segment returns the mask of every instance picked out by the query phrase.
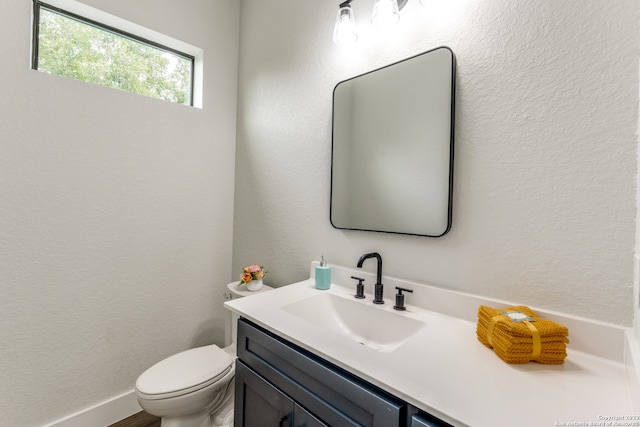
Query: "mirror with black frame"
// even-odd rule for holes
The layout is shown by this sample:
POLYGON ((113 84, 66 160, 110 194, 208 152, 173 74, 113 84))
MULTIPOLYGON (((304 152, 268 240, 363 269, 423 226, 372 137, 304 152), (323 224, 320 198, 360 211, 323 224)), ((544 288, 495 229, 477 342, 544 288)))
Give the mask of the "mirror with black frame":
POLYGON ((451 226, 454 140, 455 56, 448 47, 440 47, 338 83, 333 92, 333 128, 330 221, 334 228, 439 237, 447 233, 451 226))

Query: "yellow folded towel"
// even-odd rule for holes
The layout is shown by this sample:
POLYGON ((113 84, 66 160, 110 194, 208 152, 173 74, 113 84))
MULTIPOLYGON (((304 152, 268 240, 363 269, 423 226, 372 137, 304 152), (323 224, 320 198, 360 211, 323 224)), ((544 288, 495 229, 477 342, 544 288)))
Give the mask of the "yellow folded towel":
POLYGON ((562 364, 567 355, 566 350, 568 331, 566 327, 550 320, 539 318, 534 311, 525 306, 515 306, 504 309, 496 309, 481 305, 478 311, 478 321, 476 331, 479 341, 486 346, 493 349, 498 356, 507 363, 526 363, 530 361, 546 364, 562 364))

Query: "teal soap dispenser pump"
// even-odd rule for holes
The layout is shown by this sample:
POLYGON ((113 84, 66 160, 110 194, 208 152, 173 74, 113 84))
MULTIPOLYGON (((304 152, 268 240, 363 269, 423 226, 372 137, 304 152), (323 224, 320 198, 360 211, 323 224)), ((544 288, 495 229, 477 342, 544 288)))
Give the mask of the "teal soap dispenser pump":
POLYGON ((330 288, 331 280, 331 267, 327 265, 323 254, 319 265, 315 267, 315 288, 322 290, 326 290, 330 288))

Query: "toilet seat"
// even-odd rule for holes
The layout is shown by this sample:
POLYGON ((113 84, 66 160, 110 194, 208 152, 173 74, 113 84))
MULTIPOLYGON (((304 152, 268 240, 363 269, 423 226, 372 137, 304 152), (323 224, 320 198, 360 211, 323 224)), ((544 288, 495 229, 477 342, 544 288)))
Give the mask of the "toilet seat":
POLYGON ((166 399, 191 393, 206 387, 220 380, 232 369, 233 359, 215 344, 183 351, 157 363, 145 371, 136 381, 136 390, 139 396, 145 399, 152 400, 166 399))

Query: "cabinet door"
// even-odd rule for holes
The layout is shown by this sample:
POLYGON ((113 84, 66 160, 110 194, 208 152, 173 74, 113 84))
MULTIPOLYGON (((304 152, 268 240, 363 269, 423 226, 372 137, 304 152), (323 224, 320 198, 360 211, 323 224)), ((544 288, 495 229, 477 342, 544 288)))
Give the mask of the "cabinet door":
POLYGON ((330 427, 324 423, 316 417, 297 404, 295 404, 294 411, 294 423, 295 427, 330 427))
POLYGON ((254 372, 243 363, 237 359, 236 364, 235 391, 234 425, 238 427, 292 427, 294 408, 293 401, 254 372))

